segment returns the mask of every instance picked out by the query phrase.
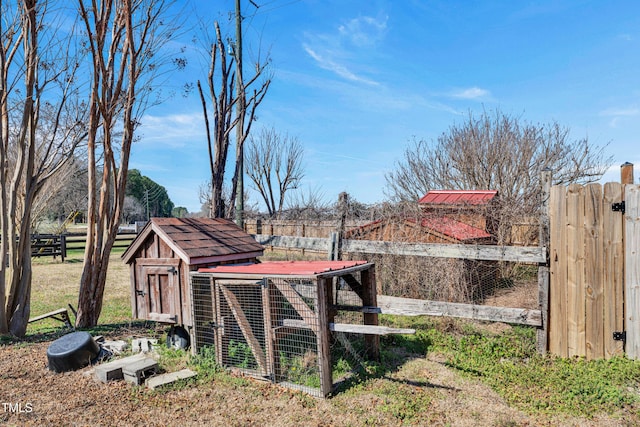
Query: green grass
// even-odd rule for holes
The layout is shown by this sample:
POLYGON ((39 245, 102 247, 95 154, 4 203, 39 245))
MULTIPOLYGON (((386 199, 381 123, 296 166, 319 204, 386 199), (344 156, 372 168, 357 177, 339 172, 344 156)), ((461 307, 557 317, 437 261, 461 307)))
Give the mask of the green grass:
POLYGON ((620 357, 609 360, 596 360, 590 361, 580 358, 565 359, 537 354, 535 347, 535 328, 514 327, 500 334, 484 332, 478 329, 469 328, 470 322, 465 326, 455 331, 444 331, 436 327, 420 331, 412 338, 408 338, 407 342, 422 340, 430 343, 428 351, 441 353, 446 357, 447 365, 466 376, 476 378, 489 385, 510 404, 528 413, 563 414, 584 417, 590 417, 597 413, 614 414, 625 408, 640 402, 640 363, 620 357))

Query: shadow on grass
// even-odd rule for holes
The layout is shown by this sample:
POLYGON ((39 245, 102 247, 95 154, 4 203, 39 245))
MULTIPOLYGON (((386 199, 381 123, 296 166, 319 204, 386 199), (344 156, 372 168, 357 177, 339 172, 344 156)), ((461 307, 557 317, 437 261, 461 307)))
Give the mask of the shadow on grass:
POLYGON ((390 335, 381 337, 380 362, 355 363, 356 368, 341 379, 334 382, 332 394, 334 396, 347 391, 358 384, 374 379, 384 379, 394 383, 417 387, 432 388, 451 390, 456 390, 455 388, 413 379, 404 379, 394 378, 391 374, 397 372, 407 363, 416 359, 424 359, 433 344, 429 338, 421 334, 408 336, 402 335, 390 335))
POLYGON ((91 328, 79 329, 63 327, 40 330, 34 333, 28 334, 24 338, 19 338, 8 335, 0 335, 0 345, 8 345, 50 342, 70 333, 81 330, 88 332, 93 336, 101 335, 107 337, 115 337, 133 335, 141 335, 158 334, 159 325, 154 322, 148 321, 125 321, 111 324, 101 324, 91 328))

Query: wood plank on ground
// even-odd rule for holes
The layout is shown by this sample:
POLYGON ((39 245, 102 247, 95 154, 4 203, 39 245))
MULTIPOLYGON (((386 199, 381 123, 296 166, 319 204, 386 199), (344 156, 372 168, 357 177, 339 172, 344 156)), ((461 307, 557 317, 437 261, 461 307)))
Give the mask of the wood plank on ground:
POLYGON ((179 380, 195 377, 197 373, 189 369, 184 369, 182 370, 158 375, 148 378, 145 382, 145 384, 148 388, 153 389, 175 382, 179 380))

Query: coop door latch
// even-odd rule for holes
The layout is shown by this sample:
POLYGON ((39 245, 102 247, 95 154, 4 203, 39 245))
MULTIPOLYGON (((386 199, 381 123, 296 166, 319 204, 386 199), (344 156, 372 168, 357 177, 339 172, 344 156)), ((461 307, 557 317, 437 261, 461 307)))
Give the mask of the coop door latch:
POLYGON ((222 321, 219 323, 212 321, 209 322, 210 327, 214 329, 218 329, 222 331, 220 332, 224 332, 224 318, 223 316, 220 320, 222 321))
POLYGON ((617 332, 613 332, 613 339, 617 341, 626 341, 626 331, 615 331, 617 332))

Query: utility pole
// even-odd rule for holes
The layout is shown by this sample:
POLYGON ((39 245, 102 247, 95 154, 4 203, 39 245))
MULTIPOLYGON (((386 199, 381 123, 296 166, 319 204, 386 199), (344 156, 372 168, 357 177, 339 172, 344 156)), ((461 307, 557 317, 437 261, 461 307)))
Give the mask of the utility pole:
POLYGON ((236 156, 237 179, 236 188, 235 213, 235 222, 241 228, 243 228, 244 207, 244 152, 243 148, 244 132, 244 120, 246 105, 245 88, 244 90, 242 67, 242 21, 240 0, 236 0, 235 4, 236 12, 236 39, 234 52, 236 61, 236 89, 238 94, 238 98, 236 108, 238 119, 236 126, 236 149, 238 150, 236 156))
POLYGON ((147 217, 147 221, 151 220, 150 219, 149 204, 149 190, 147 189, 146 188, 144 193, 145 195, 146 209, 147 217))

